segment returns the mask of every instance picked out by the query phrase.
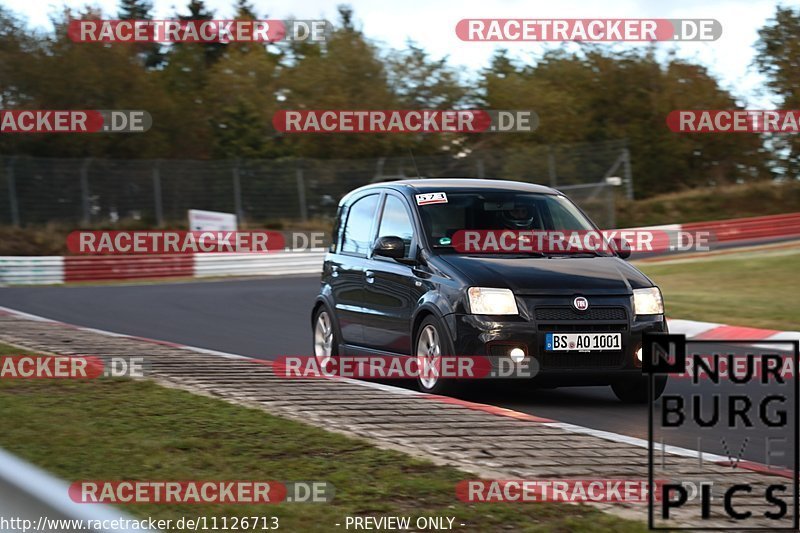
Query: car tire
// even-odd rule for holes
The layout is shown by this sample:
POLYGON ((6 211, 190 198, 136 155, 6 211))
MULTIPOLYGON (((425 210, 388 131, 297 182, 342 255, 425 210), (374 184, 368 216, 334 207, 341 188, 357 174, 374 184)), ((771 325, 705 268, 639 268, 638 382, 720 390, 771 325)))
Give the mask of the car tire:
POLYGON ((320 305, 314 314, 312 334, 313 340, 313 351, 317 364, 321 367, 325 364, 327 359, 338 356, 338 348, 339 340, 333 320, 332 315, 326 305, 320 305))
POLYGON ((420 391, 431 394, 443 395, 452 394, 458 390, 458 382, 453 379, 442 379, 436 376, 434 372, 427 372, 423 369, 426 365, 435 365, 435 361, 443 356, 455 355, 453 344, 445 328, 435 316, 429 315, 420 324, 415 335, 414 350, 413 354, 417 359, 418 370, 417 385, 420 391))
MULTIPOLYGON (((627 379, 613 383, 611 387, 613 391, 619 400, 625 403, 636 404, 648 403, 648 393, 649 379, 645 376, 629 379, 627 379)), ((663 394, 667 384, 667 376, 655 376, 654 383, 653 399, 656 400, 663 394)))

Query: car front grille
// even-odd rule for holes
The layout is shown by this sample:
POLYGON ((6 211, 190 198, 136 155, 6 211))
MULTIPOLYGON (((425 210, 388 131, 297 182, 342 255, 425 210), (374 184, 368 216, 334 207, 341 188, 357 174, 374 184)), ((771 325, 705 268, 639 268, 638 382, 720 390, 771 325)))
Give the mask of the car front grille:
POLYGON ((624 307, 597 307, 591 308, 584 312, 579 312, 568 306, 535 307, 534 314, 538 330, 544 332, 623 332, 628 330, 628 313, 624 307))
POLYGON ((627 323, 615 323, 587 324, 541 323, 537 325, 540 332, 572 332, 581 333, 604 332, 623 332, 628 330, 627 323))
POLYGON ((537 307, 534 314, 536 321, 572 321, 576 320, 607 321, 627 321, 627 314, 625 309, 621 307, 595 307, 583 312, 579 312, 569 307, 564 306, 560 307, 537 307))

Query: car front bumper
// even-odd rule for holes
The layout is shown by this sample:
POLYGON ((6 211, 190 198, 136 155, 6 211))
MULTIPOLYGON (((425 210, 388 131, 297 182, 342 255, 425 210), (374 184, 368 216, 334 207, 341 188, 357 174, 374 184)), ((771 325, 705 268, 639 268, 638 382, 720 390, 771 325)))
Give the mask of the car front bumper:
MULTIPOLYGON (((516 317, 496 317, 480 315, 452 314, 446 317, 456 355, 490 356, 495 366, 500 359, 510 360, 508 353, 513 348, 521 348, 525 351, 527 372, 519 372, 519 376, 508 376, 529 379, 539 386, 592 385, 607 385, 613 382, 642 375, 641 364, 635 352, 642 346, 642 337, 645 332, 668 332, 664 315, 632 316, 630 306, 625 306, 625 299, 597 309, 594 315, 581 315, 562 305, 542 305, 516 317), (584 333, 621 333, 622 349, 618 351, 602 351, 582 352, 578 351, 546 352, 544 348, 545 334, 561 332, 584 333)), ((508 360, 504 366, 508 369, 508 360)))

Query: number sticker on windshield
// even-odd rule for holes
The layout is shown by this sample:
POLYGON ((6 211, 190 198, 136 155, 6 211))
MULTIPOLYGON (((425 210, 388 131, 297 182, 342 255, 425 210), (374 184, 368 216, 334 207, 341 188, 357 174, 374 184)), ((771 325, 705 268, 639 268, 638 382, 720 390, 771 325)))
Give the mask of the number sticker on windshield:
POLYGON ((415 195, 417 204, 420 205, 424 205, 440 203, 448 203, 446 193, 442 192, 437 192, 435 193, 429 193, 419 194, 415 195))

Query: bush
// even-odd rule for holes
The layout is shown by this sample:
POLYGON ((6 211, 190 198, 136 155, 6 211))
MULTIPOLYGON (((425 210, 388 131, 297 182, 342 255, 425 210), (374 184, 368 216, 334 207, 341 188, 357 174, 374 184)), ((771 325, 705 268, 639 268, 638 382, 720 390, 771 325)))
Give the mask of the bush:
POLYGON ((621 228, 727 219, 788 213, 800 210, 800 181, 780 182, 762 182, 750 184, 697 189, 668 194, 637 201, 618 201, 616 211, 616 225, 621 228))

